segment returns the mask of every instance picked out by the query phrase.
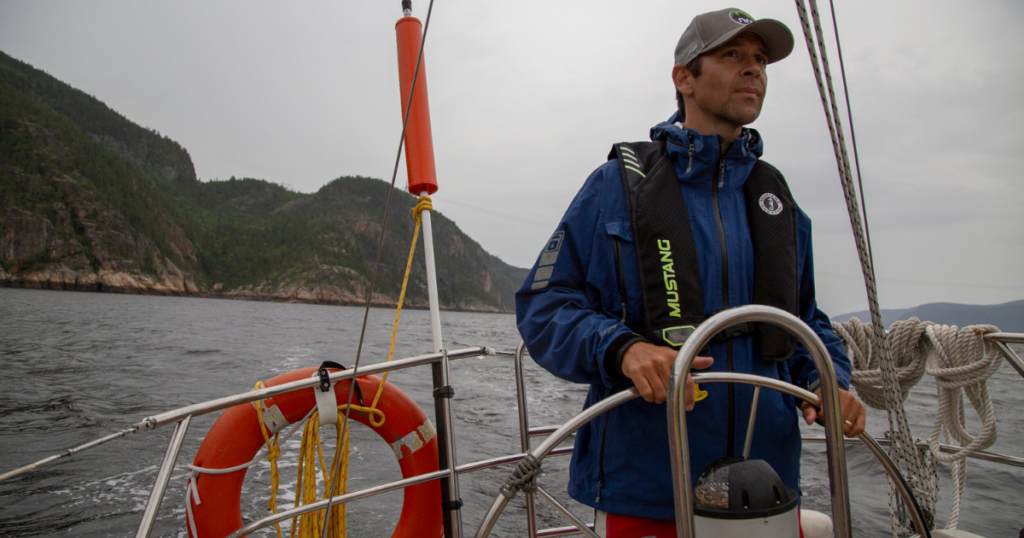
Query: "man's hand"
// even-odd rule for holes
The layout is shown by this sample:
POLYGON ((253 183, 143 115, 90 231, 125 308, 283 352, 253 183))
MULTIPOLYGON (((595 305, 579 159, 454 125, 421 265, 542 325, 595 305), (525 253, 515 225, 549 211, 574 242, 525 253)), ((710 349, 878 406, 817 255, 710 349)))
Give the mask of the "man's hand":
MULTIPOLYGON (((644 342, 637 342, 627 348, 624 354, 621 367, 623 374, 632 380, 643 398, 648 402, 661 403, 665 402, 672 369, 677 353, 675 349, 659 346, 644 342)), ((694 396, 695 392, 692 377, 688 375, 686 381, 685 395, 686 399, 686 410, 691 411, 694 405, 694 396)), ((711 366, 713 362, 712 357, 696 357, 692 367, 696 369, 705 369, 711 366)))
MULTIPOLYGON (((864 407, 857 397, 847 390, 839 389, 839 393, 841 408, 841 420, 843 420, 843 432, 846 437, 856 437, 865 430, 866 415, 864 407)), ((805 421, 809 425, 818 419, 821 412, 820 408, 805 401, 800 405, 805 421)), ((813 392, 821 399, 821 388, 813 392)))

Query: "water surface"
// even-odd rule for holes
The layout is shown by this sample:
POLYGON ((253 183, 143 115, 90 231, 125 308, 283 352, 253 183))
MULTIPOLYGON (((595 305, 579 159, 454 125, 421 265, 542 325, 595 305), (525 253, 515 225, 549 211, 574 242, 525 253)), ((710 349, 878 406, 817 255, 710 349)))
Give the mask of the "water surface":
MULTIPOLYGON (((0 288, 0 471, 6 471, 124 428, 144 417, 181 406, 252 389, 256 381, 326 360, 353 364, 363 313, 361 308, 182 298, 6 289, 0 288)), ((133 536, 171 433, 170 427, 124 438, 37 471, 0 483, 0 536, 133 536)), ((460 464, 519 451, 512 358, 501 356, 454 361, 452 367, 457 454, 460 464)), ((960 528, 989 537, 1015 536, 1024 525, 1024 470, 971 460, 960 528)), ((879 466, 864 449, 852 446, 848 451, 855 535, 885 536, 889 529, 885 479, 879 466)), ((526 370, 531 426, 560 425, 580 410, 587 388, 558 380, 529 361, 526 370)), ((441 313, 445 345, 450 349, 484 345, 512 352, 518 342, 513 315, 441 313)), ((993 451, 1024 457, 1024 391, 1016 371, 1004 366, 990 382, 1001 435, 993 451)), ((368 429, 357 424, 353 428, 349 489, 353 490, 401 478, 391 449, 368 429)), ((183 536, 185 471, 217 414, 194 419, 153 536, 183 536)), ((349 504, 350 537, 390 537, 403 495, 397 492, 349 504)), ((475 530, 510 469, 506 467, 475 472, 461 478, 464 529, 475 530)), ((802 481, 806 506, 828 512, 828 488, 822 446, 809 444, 804 450, 802 481)), ((403 358, 431 351, 428 312, 405 310, 394 357, 403 358)), ((371 309, 361 364, 385 361, 395 315, 392 310, 371 309)), ((243 494, 243 516, 249 521, 266 515, 271 467, 265 461, 249 470, 243 494)), ((923 383, 906 404, 917 437, 929 436, 936 408, 933 384, 923 383)), ((432 416, 431 375, 428 367, 392 372, 390 380, 407 392, 432 416)), ((568 458, 547 459, 541 484, 589 522, 593 514, 564 495, 568 458)), ((287 507, 293 502, 298 438, 288 443, 281 463, 282 485, 278 506, 287 507)), ((526 534, 522 495, 505 510, 494 536, 521 536, 526 534)), ((942 523, 948 518, 949 494, 948 468, 940 466, 944 494, 937 519, 942 523)), ((871 409, 869 431, 880 435, 887 426, 885 414, 871 409)), ((542 527, 566 525, 553 511, 541 506, 542 527)), ((820 429, 808 427, 807 434, 820 434, 820 429)))

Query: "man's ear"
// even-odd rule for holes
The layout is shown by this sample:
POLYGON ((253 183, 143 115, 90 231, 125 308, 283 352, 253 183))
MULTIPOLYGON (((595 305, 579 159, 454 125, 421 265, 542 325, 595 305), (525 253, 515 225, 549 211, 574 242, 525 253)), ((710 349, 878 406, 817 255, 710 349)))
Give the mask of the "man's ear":
POLYGON ((672 76, 675 87, 684 97, 693 95, 692 81, 693 77, 688 68, 682 64, 675 64, 672 70, 672 76))

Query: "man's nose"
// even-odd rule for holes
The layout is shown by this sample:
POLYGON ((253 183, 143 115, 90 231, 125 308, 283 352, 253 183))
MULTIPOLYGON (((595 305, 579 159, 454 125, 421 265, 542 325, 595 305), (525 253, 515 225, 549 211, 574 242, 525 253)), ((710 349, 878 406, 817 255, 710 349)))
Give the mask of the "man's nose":
POLYGON ((744 70, 743 75, 748 77, 761 76, 764 74, 764 69, 762 65, 755 60, 751 60, 747 65, 744 70))

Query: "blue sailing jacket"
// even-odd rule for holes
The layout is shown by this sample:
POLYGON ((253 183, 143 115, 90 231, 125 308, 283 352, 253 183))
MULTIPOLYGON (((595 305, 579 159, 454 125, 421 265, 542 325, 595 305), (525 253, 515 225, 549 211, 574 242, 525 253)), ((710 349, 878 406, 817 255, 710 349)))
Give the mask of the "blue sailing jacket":
MULTIPOLYGON (((613 342, 633 332, 621 322, 626 304, 626 323, 636 326, 643 321, 642 297, 631 227, 618 159, 603 164, 586 180, 516 296, 517 325, 534 361, 560 378, 590 385, 584 408, 631 386, 633 382, 606 368, 605 356, 613 342), (626 295, 623 301, 617 280, 614 237, 619 239, 626 295)), ((580 502, 610 513, 661 519, 674 519, 666 404, 649 403, 639 398, 617 407, 578 430, 570 470, 569 495, 580 502)), ((705 315, 723 309, 722 262, 718 229, 712 205, 711 182, 721 153, 717 135, 703 135, 677 125, 678 114, 651 129, 651 140, 666 140, 687 208, 697 250, 705 315)), ((729 304, 735 306, 751 303, 754 275, 752 250, 743 185, 764 147, 757 132, 746 128, 724 156, 724 173, 717 193, 726 243, 729 304)), ((692 478, 696 478, 707 465, 728 454, 728 423, 734 424, 732 455, 742 454, 753 389, 747 385, 734 385, 734 411, 730 422, 726 383, 701 385, 710 394, 687 415, 692 478)), ((750 458, 767 460, 788 486, 799 492, 800 438, 797 401, 774 390, 761 390, 750 458)), ((726 348, 732 346, 731 371, 756 374, 795 383, 811 390, 817 387, 817 371, 802 345, 787 363, 764 362, 750 335, 712 344, 708 350, 715 361, 709 371, 729 371, 726 348)), ((830 352, 841 387, 848 387, 852 368, 826 314, 817 309, 814 290, 810 219, 800 210, 797 223, 801 318, 820 336, 830 352)))

